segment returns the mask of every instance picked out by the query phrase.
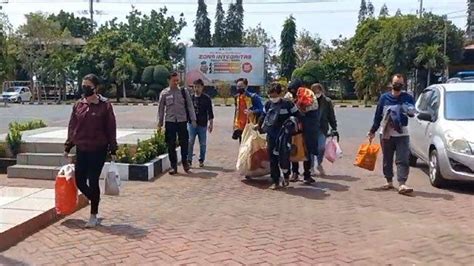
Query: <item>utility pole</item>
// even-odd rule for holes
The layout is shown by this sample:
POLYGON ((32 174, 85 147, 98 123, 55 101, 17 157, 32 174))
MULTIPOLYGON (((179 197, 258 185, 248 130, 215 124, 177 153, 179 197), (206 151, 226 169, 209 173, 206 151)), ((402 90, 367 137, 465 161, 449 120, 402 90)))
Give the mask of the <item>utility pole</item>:
POLYGON ((422 18, 423 12, 423 0, 419 0, 420 4, 419 13, 420 18, 422 18))
POLYGON ((89 0, 89 10, 91 22, 91 30, 93 33, 94 29, 94 8, 93 4, 94 0, 89 0))

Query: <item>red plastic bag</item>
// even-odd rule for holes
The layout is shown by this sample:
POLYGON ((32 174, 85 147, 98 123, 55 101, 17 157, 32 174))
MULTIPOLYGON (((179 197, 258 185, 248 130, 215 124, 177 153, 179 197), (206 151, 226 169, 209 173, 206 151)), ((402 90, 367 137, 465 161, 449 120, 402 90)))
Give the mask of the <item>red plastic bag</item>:
POLYGON ((313 105, 315 98, 314 92, 309 89, 302 87, 300 87, 297 92, 297 105, 303 108, 309 107, 309 106, 313 105))
POLYGON ((76 211, 78 202, 78 192, 75 180, 74 171, 74 165, 70 164, 62 167, 59 172, 56 178, 55 185, 55 205, 57 214, 62 215, 67 215, 71 214, 76 211))

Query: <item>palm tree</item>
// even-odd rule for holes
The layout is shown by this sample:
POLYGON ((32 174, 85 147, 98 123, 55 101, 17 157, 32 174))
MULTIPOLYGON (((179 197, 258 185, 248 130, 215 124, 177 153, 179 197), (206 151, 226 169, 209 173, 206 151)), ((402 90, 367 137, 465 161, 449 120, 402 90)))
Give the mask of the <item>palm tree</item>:
POLYGON ((115 60, 114 69, 113 67, 112 73, 113 77, 114 77, 118 84, 122 84, 123 92, 123 96, 125 100, 127 100, 126 93, 126 82, 132 80, 136 77, 138 71, 136 66, 130 54, 124 54, 123 56, 115 60))
POLYGON ((444 68, 449 62, 449 58, 441 52, 441 46, 437 44, 433 45, 427 45, 419 48, 417 57, 415 59, 415 64, 419 67, 423 67, 428 71, 427 78, 427 86, 431 85, 430 84, 430 80, 432 71, 444 68))

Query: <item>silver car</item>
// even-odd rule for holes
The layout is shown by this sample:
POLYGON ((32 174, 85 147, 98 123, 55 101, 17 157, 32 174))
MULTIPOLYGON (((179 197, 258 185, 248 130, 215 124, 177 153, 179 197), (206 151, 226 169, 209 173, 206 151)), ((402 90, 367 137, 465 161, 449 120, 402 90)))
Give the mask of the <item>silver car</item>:
POLYGON ((429 178, 432 185, 436 187, 442 187, 446 180, 474 181, 474 83, 451 83, 449 84, 440 84, 431 86, 424 90, 422 94, 417 101, 416 108, 418 113, 414 118, 410 119, 409 126, 411 139, 410 144, 411 155, 410 162, 412 166, 416 165, 417 159, 421 159, 429 164, 429 178))

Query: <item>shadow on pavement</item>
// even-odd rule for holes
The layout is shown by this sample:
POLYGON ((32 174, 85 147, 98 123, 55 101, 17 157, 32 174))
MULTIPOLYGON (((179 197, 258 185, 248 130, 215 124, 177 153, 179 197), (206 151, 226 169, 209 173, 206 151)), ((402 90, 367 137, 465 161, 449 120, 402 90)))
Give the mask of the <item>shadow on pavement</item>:
POLYGON ((133 225, 124 224, 100 225, 95 228, 91 229, 84 229, 86 221, 78 219, 68 219, 60 224, 64 226, 73 229, 77 229, 92 230, 107 234, 126 237, 128 239, 141 239, 147 236, 149 232, 146 230, 132 226, 133 225))
POLYGON ((17 266, 23 265, 27 265, 29 264, 10 258, 6 257, 0 254, 0 265, 19 265, 17 266))
POLYGON ((315 185, 319 188, 328 189, 333 191, 340 192, 348 191, 350 187, 349 186, 336 183, 333 183, 321 181, 317 181, 315 185))
POLYGON ((330 196, 329 194, 328 194, 323 190, 314 186, 307 185, 309 186, 301 187, 288 187, 284 189, 280 190, 290 195, 303 197, 308 199, 315 200, 322 200, 330 196))
POLYGON ((433 192, 429 192, 417 191, 415 190, 412 196, 415 197, 421 197, 435 199, 441 199, 445 200, 450 201, 454 199, 454 196, 450 194, 437 193, 433 192))
POLYGON ((222 167, 212 166, 204 166, 202 169, 210 171, 221 172, 226 173, 230 173, 235 172, 235 169, 227 169, 222 167))
MULTIPOLYGON (((449 191, 462 194, 474 195, 474 182, 446 180, 446 183, 443 188, 449 191)), ((427 175, 427 179, 429 176, 429 169, 428 165, 423 163, 418 163, 418 168, 424 172, 427 175)))
POLYGON ((197 178, 206 179, 211 179, 217 177, 218 174, 214 172, 209 172, 199 171, 201 172, 193 171, 193 169, 188 173, 180 173, 176 174, 176 176, 185 177, 197 178))
POLYGON ((327 175, 325 176, 318 176, 319 179, 334 180, 340 181, 344 181, 353 182, 358 181, 361 179, 359 178, 350 176, 340 175, 336 175, 330 176, 332 175, 327 175))
POLYGON ((241 182, 245 184, 256 188, 263 189, 270 189, 268 188, 272 185, 272 181, 268 178, 255 178, 250 180, 246 179, 242 180, 241 182))

